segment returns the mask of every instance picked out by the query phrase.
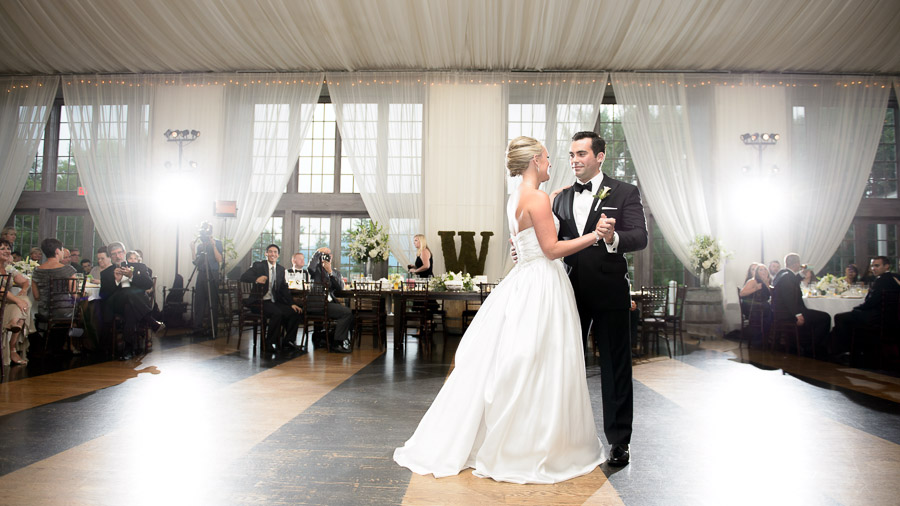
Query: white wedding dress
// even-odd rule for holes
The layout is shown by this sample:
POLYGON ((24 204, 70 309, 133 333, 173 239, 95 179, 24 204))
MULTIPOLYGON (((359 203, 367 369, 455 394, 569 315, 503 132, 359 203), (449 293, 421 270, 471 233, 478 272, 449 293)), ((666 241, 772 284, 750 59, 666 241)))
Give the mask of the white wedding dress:
MULTIPOLYGON (((411 438, 394 452, 394 461, 418 474, 432 474, 438 478, 457 474, 465 468, 473 468, 476 476, 512 483, 555 483, 589 473, 604 460, 602 447, 597 435, 587 386, 579 320, 572 288, 561 260, 550 260, 543 255, 532 227, 513 236, 519 262, 486 300, 463 337, 455 357, 455 367, 411 438)), ((517 229, 514 217, 519 193, 514 191, 507 206, 512 231, 517 229)))

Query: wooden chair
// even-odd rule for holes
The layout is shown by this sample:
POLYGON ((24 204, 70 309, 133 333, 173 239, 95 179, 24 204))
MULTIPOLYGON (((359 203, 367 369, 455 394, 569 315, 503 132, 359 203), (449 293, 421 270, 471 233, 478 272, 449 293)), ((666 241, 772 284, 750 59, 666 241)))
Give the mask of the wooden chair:
POLYGON ((74 321, 80 321, 76 313, 78 306, 76 302, 84 298, 85 279, 67 278, 56 278, 50 280, 47 293, 40 293, 41 298, 46 301, 46 313, 35 313, 35 328, 45 337, 44 348, 45 354, 53 331, 63 329, 67 330, 64 345, 72 346, 72 340, 68 332, 73 326, 74 321))
POLYGON ((744 340, 746 337, 748 350, 750 347, 753 335, 753 331, 757 332, 763 342, 763 347, 765 347, 766 336, 764 330, 764 323, 765 319, 764 314, 765 307, 752 300, 746 301, 740 297, 741 288, 737 286, 737 291, 740 310, 741 324, 741 331, 739 343, 739 350, 742 349, 744 340))
POLYGON ((230 340, 232 328, 239 325, 242 308, 239 283, 234 280, 226 280, 221 281, 219 288, 220 305, 221 309, 219 319, 223 325, 226 336, 226 345, 230 340))
MULTIPOLYGON (((0 275, 0 319, 4 313, 5 309, 8 302, 7 295, 12 284, 12 275, 4 273, 0 275)), ((0 330, 0 338, 3 344, 0 347, 1 350, 9 347, 9 342, 8 331, 5 327, 0 330)), ((0 378, 4 376, 3 369, 5 366, 6 360, 1 351, 0 352, 0 378)), ((8 356, 11 356, 12 349, 10 348, 8 352, 8 356)))
POLYGON ((381 282, 367 282, 353 281, 354 294, 352 307, 354 316, 354 332, 357 348, 361 347, 361 338, 363 330, 367 328, 373 332, 373 348, 377 345, 379 350, 386 346, 386 317, 387 317, 383 295, 381 291, 381 282))
POLYGON ((401 286, 401 292, 400 296, 401 304, 399 333, 395 333, 395 339, 402 339, 404 348, 407 342, 407 337, 411 328, 417 329, 416 335, 424 355, 429 355, 431 346, 431 322, 428 305, 428 299, 429 287, 427 281, 422 282, 418 281, 409 282, 401 286))
POLYGON ((662 337, 666 343, 668 356, 672 359, 672 354, 666 332, 667 321, 666 321, 668 302, 668 286, 642 286, 642 304, 640 322, 642 341, 648 344, 651 333, 654 337, 653 345, 657 354, 659 350, 659 338, 662 337))
POLYGON ((666 326, 666 336, 667 342, 670 329, 672 337, 674 351, 677 353, 677 342, 680 338, 682 349, 682 353, 685 353, 683 334, 683 324, 684 302, 686 296, 687 286, 677 286, 674 301, 672 301, 674 304, 672 314, 667 311, 665 316, 666 326))
POLYGON ((254 282, 239 282, 237 285, 240 310, 238 317, 238 330, 239 334, 237 348, 240 349, 243 331, 247 328, 253 328, 251 352, 255 355, 257 347, 257 335, 259 332, 259 342, 260 354, 264 350, 266 339, 266 324, 263 309, 263 303, 262 298, 265 293, 266 285, 260 285, 254 282), (255 302, 250 296, 255 296, 255 302))
POLYGON ((480 298, 477 300, 465 300, 465 309, 464 309, 461 316, 462 320, 463 332, 467 329, 469 325, 474 318, 478 311, 497 283, 479 283, 480 298))
MULTIPOLYGON (((789 340, 793 339, 795 343, 797 354, 800 355, 802 350, 799 327, 797 325, 796 315, 774 309, 779 307, 777 303, 775 294, 773 292, 772 299, 772 307, 774 316, 768 339, 768 346, 771 351, 775 351, 775 349, 779 344, 783 344, 785 352, 789 352, 789 340)), ((811 346, 813 355, 815 358, 815 345, 811 346)))
MULTIPOLYGON (((308 349, 310 326, 315 331, 318 324, 324 331, 326 348, 330 350, 332 346, 331 335, 334 323, 328 316, 328 297, 327 290, 324 284, 320 283, 316 283, 304 282, 305 293, 303 307, 303 334, 302 341, 300 346, 302 350, 307 351, 308 349)), ((353 344, 351 335, 351 350, 353 344)))

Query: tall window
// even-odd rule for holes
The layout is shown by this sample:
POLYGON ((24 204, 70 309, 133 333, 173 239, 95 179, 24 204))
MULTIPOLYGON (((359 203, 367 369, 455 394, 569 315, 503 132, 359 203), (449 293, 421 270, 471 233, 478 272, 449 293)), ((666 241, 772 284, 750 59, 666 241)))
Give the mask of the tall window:
POLYGON ((23 257, 27 257, 31 248, 40 246, 39 225, 39 214, 15 214, 13 218, 13 225, 16 229, 17 233, 17 237, 16 242, 13 246, 13 250, 20 251, 23 257))
MULTIPOLYGON (((304 253, 307 265, 318 248, 325 247, 329 247, 331 235, 330 233, 331 219, 327 217, 299 216, 300 231, 298 239, 296 252, 304 253)), ((345 266, 342 262, 340 265, 345 266)))
POLYGON ((82 249, 82 242, 84 223, 84 216, 61 215, 56 218, 56 238, 60 240, 66 248, 70 249, 75 248, 82 249))
POLYGON ((290 104, 254 104, 254 130, 252 156, 252 173, 251 184, 256 191, 275 191, 281 183, 287 159, 290 125, 290 104))
MULTIPOLYGON (((254 262, 264 260, 266 249, 269 244, 277 244, 282 251, 282 255, 285 254, 283 242, 283 217, 271 217, 263 230, 251 248, 251 261, 254 262)), ((280 257, 279 261, 283 261, 280 257)))
POLYGON ((547 135, 546 128, 546 104, 514 104, 510 103, 508 107, 508 141, 519 136, 528 136, 536 139, 546 146, 546 139, 547 135))
POLYGON ((61 107, 59 135, 56 168, 56 191, 75 191, 80 185, 73 150, 68 115, 66 107, 61 107))
POLYGON ((303 193, 332 193, 334 188, 336 133, 336 121, 333 104, 329 103, 319 103, 314 106, 313 116, 302 145, 298 163, 298 192, 303 193))
POLYGON ((891 261, 892 266, 898 265, 898 247, 897 224, 892 224, 870 223, 867 228, 867 237, 868 241, 867 248, 871 256, 887 256, 891 261))
POLYGON ((637 178, 631 154, 628 148, 621 122, 621 118, 623 114, 623 106, 615 104, 602 104, 600 109, 598 134, 607 142, 606 155, 603 170, 612 177, 636 185, 637 178))
POLYGON ((865 196, 869 198, 897 198, 898 194, 897 145, 896 139, 897 121, 897 106, 887 108, 881 138, 865 192, 865 196))
POLYGON ((851 224, 835 253, 822 269, 817 269, 816 266, 811 267, 816 270, 818 277, 828 273, 843 276, 844 268, 850 263, 856 262, 857 267, 861 270, 860 276, 867 266, 858 264, 865 259, 856 259, 855 242, 855 225, 851 224))
POLYGON ((40 191, 42 188, 42 181, 44 161, 44 140, 46 131, 46 127, 41 135, 41 139, 38 146, 34 161, 29 171, 25 186, 24 191, 40 191))
POLYGON ((388 192, 395 193, 419 193, 421 185, 422 130, 423 112, 423 104, 389 104, 388 128, 387 185, 388 192))

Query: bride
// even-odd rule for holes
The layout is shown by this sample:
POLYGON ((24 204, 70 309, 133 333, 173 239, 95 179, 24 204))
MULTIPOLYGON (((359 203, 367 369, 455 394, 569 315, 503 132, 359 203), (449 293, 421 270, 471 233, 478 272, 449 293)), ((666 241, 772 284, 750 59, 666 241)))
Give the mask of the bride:
POLYGON ((573 290, 560 259, 592 245, 601 238, 597 230, 573 240, 557 241, 557 222, 551 211, 550 198, 537 187, 549 178, 548 151, 534 138, 518 137, 508 144, 506 165, 510 176, 522 176, 521 185, 508 199, 507 214, 519 262, 487 298, 462 339, 455 358, 455 368, 410 439, 393 453, 395 462, 417 473, 442 477, 454 475, 471 466, 476 476, 512 483, 555 483, 589 473, 603 461, 602 448, 597 434, 586 381, 580 326, 573 290))

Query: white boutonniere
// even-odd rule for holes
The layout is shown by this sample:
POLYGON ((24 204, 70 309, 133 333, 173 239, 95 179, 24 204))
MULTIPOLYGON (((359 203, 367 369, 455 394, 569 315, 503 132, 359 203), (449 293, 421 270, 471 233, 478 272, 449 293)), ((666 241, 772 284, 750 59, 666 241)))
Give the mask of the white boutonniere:
POLYGON ((596 194, 593 195, 594 198, 602 201, 604 199, 611 193, 611 188, 608 186, 604 186, 602 190, 596 194))

